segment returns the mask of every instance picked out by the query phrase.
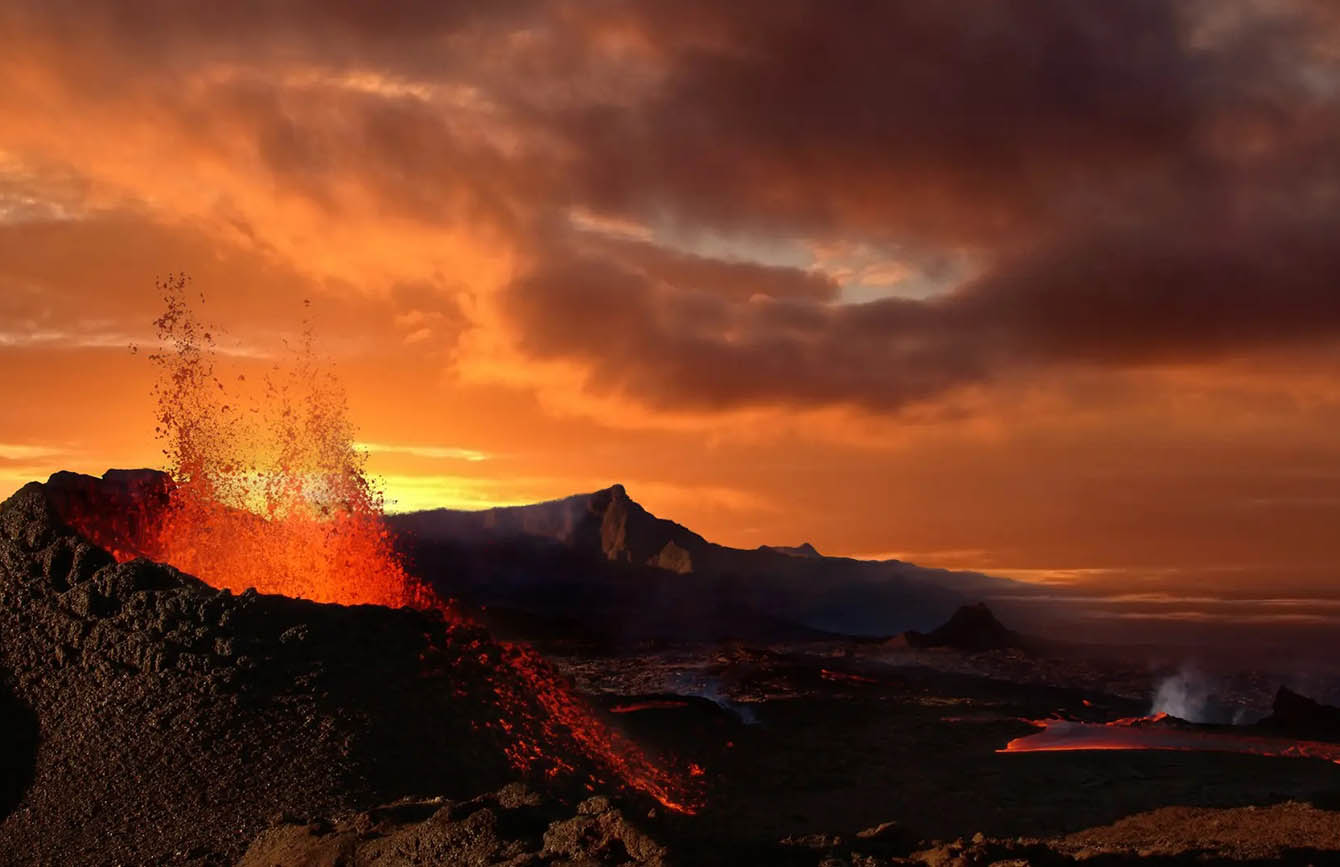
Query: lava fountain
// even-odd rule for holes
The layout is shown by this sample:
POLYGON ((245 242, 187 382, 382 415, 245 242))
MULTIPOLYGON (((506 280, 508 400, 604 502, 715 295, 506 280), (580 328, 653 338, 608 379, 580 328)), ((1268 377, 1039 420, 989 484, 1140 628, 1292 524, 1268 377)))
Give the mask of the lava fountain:
POLYGON ((1340 745, 1316 741, 1299 741, 1232 731, 1222 727, 1208 727, 1183 724, 1164 714, 1148 717, 1125 718, 1105 723, 1079 722, 1061 719, 1038 720, 1032 723, 1041 731, 1011 741, 998 752, 1009 753, 1081 750, 1160 750, 1225 752, 1279 757, 1310 758, 1340 763, 1340 745))
MULTIPOLYGON (((157 428, 167 466, 167 475, 136 476, 127 501, 93 507, 93 501, 71 500, 60 506, 64 519, 76 530, 123 561, 142 556, 170 564, 219 589, 287 595, 325 603, 407 606, 439 613, 449 625, 474 626, 431 588, 407 571, 384 520, 382 498, 365 474, 364 456, 356 450, 342 390, 332 371, 317 362, 309 323, 289 365, 279 365, 257 386, 239 375, 227 382, 218 367, 213 333, 193 315, 184 274, 159 283, 167 307, 155 323, 162 348, 149 356, 160 372, 155 386, 157 428)), ((502 736, 509 761, 520 771, 558 777, 589 767, 587 787, 614 781, 647 793, 671 810, 694 812, 698 799, 687 777, 653 762, 641 749, 593 715, 533 650, 517 644, 500 644, 501 652, 479 662, 491 668, 498 717, 480 723, 502 736)))

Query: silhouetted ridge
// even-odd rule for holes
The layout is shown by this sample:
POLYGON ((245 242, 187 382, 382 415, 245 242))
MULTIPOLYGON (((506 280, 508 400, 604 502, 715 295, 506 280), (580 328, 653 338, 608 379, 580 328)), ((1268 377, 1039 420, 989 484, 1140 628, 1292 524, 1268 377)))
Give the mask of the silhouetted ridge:
POLYGON ((1259 722, 1259 726, 1299 737, 1328 740, 1340 739, 1340 708, 1323 704, 1281 685, 1273 701, 1271 714, 1259 722))
POLYGON ((1009 581, 976 574, 929 569, 895 561, 876 562, 824 556, 811 544, 743 549, 716 544, 678 523, 652 514, 617 484, 600 490, 541 503, 468 512, 443 509, 388 516, 415 573, 431 582, 440 593, 487 611, 483 617, 529 638, 569 634, 576 639, 620 642, 652 639, 689 642, 734 639, 773 641, 828 634, 882 636, 941 624, 968 595, 982 596, 1015 586, 1009 581))
POLYGON ((815 559, 824 557, 810 542, 805 542, 798 546, 761 546, 761 549, 771 551, 789 556, 815 559))
POLYGON ((597 554, 605 560, 658 567, 683 574, 694 570, 696 556, 708 543, 700 536, 674 522, 655 517, 631 498, 621 483, 601 490, 531 505, 494 508, 472 512, 441 509, 394 516, 396 526, 428 541, 459 538, 500 540, 519 535, 551 540, 583 553, 597 554))

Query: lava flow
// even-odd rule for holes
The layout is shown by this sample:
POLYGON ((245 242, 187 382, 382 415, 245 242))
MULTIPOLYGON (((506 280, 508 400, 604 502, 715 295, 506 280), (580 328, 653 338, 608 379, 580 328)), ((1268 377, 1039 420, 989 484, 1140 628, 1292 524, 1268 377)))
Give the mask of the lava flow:
POLYGON ((689 707, 689 702, 681 700, 658 699, 631 703, 619 704, 609 708, 610 712, 617 714, 634 713, 647 710, 678 709, 689 707))
MULTIPOLYGON (((257 404, 245 413, 216 370, 213 336, 191 315, 184 276, 163 282, 166 311, 155 323, 165 349, 149 357, 157 366, 158 435, 165 444, 168 474, 121 473, 125 501, 107 502, 106 492, 69 497, 56 505, 67 523, 122 561, 141 556, 170 564, 219 589, 287 595, 325 603, 406 606, 437 612, 451 625, 473 626, 431 588, 408 573, 384 522, 381 498, 367 479, 336 380, 314 362, 310 327, 289 375, 266 378, 257 404)), ((686 777, 659 766, 631 742, 599 720, 565 686, 534 651, 516 644, 497 644, 478 661, 490 669, 498 717, 480 724, 504 735, 508 758, 518 770, 554 776, 577 774, 579 763, 564 756, 574 752, 600 770, 589 775, 588 787, 608 782, 601 773, 652 796, 669 809, 693 813, 698 799, 686 777)), ((237 391, 249 387, 239 375, 237 391)))
POLYGON ((1225 730, 1172 724, 1166 713, 1148 717, 1125 718, 1106 723, 1092 723, 1055 719, 1033 721, 1040 731, 1011 741, 997 752, 1009 753, 1078 750, 1162 750, 1226 752, 1278 757, 1311 758, 1340 763, 1340 745, 1316 741, 1298 741, 1225 730))

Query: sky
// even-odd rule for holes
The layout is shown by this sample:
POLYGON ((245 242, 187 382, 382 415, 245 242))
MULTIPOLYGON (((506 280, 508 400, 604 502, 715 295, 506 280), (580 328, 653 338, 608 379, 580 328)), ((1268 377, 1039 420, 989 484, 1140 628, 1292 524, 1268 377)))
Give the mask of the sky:
POLYGON ((150 364, 126 347, 151 343, 162 274, 186 271, 219 329, 219 347, 239 369, 266 370, 308 310, 349 391, 350 413, 394 508, 481 507, 541 500, 621 482, 647 508, 731 546, 812 542, 824 553, 892 557, 1055 583, 1242 596, 1306 594, 1338 586, 1340 500, 1340 13, 1326 0, 811 2, 530 2, 243 0, 226 4, 167 0, 11 0, 0 6, 0 492, 58 470, 156 464, 150 364))

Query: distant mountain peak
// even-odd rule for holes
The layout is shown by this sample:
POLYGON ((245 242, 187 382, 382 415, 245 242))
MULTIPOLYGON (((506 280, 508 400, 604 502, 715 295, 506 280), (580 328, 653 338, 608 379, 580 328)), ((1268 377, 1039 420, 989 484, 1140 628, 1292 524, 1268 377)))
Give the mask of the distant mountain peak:
POLYGON ((785 555, 795 557, 815 559, 820 559, 824 556, 808 541, 796 546, 761 546, 761 548, 785 555))
POLYGON ((961 650, 976 651, 1003 649, 1027 649, 1031 643, 1023 636, 1004 626, 984 602, 962 606, 941 626, 929 633, 913 631, 906 632, 903 637, 907 645, 916 648, 948 647, 961 650))
POLYGON ((628 496, 624 486, 617 483, 588 497, 588 508, 594 519, 599 521, 598 533, 600 549, 607 559, 655 566, 683 574, 694 571, 694 554, 707 545, 705 540, 675 522, 656 517, 628 496))
POLYGON ((698 569, 702 553, 709 545, 705 539, 675 522, 656 517, 629 496, 624 484, 616 483, 599 490, 530 505, 497 507, 477 512, 458 512, 442 509, 393 517, 393 523, 427 538, 507 538, 519 535, 550 539, 572 550, 594 554, 610 561, 653 566, 683 575, 698 569))

